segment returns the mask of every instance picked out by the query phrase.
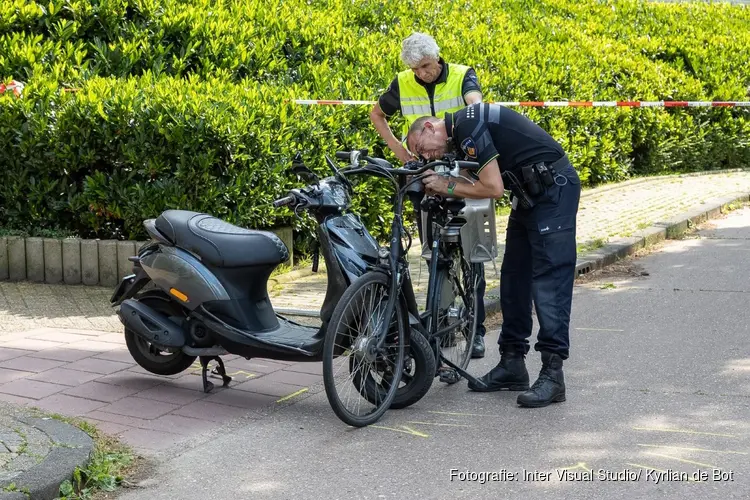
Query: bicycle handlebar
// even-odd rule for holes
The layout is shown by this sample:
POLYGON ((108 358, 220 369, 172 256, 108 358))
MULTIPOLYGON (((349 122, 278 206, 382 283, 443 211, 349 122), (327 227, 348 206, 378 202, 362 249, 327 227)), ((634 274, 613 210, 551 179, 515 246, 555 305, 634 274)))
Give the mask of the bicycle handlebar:
POLYGON ((455 162, 458 167, 463 169, 472 170, 479 170, 480 166, 478 162, 456 160, 455 162))
POLYGON ((395 175, 412 176, 419 175, 438 166, 458 167, 460 169, 475 170, 479 170, 480 166, 478 162, 455 160, 438 160, 427 163, 416 169, 396 168, 388 168, 376 163, 373 158, 365 157, 364 159, 369 162, 365 167, 353 168, 341 171, 341 173, 347 175, 373 171, 368 167, 374 167, 382 171, 395 175))

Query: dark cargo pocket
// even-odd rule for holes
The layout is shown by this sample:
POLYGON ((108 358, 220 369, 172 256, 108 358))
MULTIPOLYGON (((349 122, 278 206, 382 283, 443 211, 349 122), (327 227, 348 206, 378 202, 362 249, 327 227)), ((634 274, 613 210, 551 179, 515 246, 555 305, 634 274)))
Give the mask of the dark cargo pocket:
POLYGON ((575 219, 575 215, 568 215, 544 220, 538 223, 538 232, 543 235, 560 231, 572 229, 574 227, 575 219))
POLYGON ((574 266, 576 262, 576 255, 575 216, 563 216, 544 220, 538 224, 538 229, 541 240, 544 266, 546 268, 566 268, 570 266, 574 266))

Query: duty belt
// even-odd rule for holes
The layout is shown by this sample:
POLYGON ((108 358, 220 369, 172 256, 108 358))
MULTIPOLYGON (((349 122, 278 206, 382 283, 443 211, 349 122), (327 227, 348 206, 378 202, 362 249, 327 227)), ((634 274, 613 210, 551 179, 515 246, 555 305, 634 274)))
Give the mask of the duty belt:
MULTIPOLYGON (((558 170, 568 165, 570 161, 565 153, 561 158, 551 163, 541 162, 524 166, 513 171, 503 172, 502 176, 507 188, 511 191, 512 197, 516 199, 521 208, 529 209, 536 205, 534 199, 555 183, 555 178, 558 170)), ((512 200, 515 206, 515 200, 512 200)))

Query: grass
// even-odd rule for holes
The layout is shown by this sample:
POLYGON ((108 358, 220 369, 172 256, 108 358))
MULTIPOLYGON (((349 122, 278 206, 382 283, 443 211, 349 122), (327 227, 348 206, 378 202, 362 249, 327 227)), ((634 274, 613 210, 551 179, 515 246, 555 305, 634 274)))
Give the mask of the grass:
POLYGON ((112 437, 102 433, 93 425, 85 421, 56 414, 45 414, 44 416, 65 422, 79 428, 93 438, 94 444, 90 462, 86 466, 76 468, 71 479, 60 485, 59 498, 63 500, 80 500, 93 498, 97 493, 114 491, 123 484, 128 473, 136 467, 137 459, 131 449, 112 437))
POLYGON ((27 495, 28 496, 30 495, 30 491, 27 487, 21 488, 19 489, 15 483, 11 483, 2 489, 4 490, 2 491, 9 492, 21 492, 27 495))
MULTIPOLYGON (((283 274, 302 269, 310 268, 312 265, 312 256, 302 256, 296 257, 295 255, 294 261, 294 265, 285 264, 281 265, 274 269, 270 276, 270 277, 274 277, 283 274)), ((323 264, 323 259, 321 254, 319 262, 319 266, 323 264)))
POLYGON ((602 238, 597 238, 585 244, 579 245, 577 247, 577 253, 584 253, 602 248, 606 243, 606 239, 602 238))
POLYGON ((22 443, 17 447, 16 453, 20 455, 26 453, 28 446, 28 439, 26 434, 18 428, 17 427, 13 429, 15 433, 19 435, 22 439, 22 443))

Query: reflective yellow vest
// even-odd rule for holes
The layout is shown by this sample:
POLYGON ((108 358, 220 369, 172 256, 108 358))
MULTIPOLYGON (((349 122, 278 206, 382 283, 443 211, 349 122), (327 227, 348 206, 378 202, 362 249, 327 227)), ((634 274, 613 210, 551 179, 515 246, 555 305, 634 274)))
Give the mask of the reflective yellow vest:
POLYGON ((455 64, 448 63, 448 75, 446 81, 435 85, 433 101, 432 104, 426 88, 418 83, 412 70, 406 70, 399 73, 398 78, 401 112, 406 122, 403 131, 403 137, 406 137, 408 130, 412 123, 422 116, 431 116, 442 117, 447 112, 456 112, 466 106, 462 93, 462 89, 464 78, 469 67, 455 64))

